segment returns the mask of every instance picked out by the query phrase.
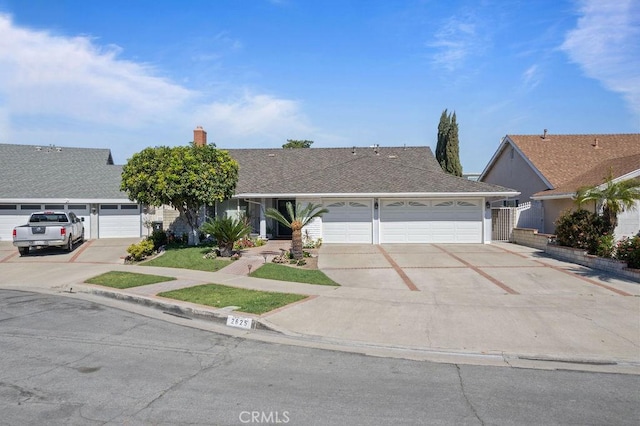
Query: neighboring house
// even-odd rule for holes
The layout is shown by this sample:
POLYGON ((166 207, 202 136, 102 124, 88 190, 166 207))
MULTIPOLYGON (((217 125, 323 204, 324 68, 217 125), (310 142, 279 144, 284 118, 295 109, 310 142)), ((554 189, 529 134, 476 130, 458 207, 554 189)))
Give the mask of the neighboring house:
MULTIPOLYGON (((579 187, 599 185, 610 175, 617 181, 640 177, 640 134, 564 135, 547 134, 546 129, 543 135, 506 135, 480 177, 480 181, 500 185, 507 185, 520 191, 520 196, 504 200, 505 204, 512 205, 531 201, 541 205, 538 230, 551 235, 555 230, 555 221, 563 211, 576 208, 573 198, 579 187)), ((640 208, 619 214, 619 225, 615 232, 618 237, 636 234, 640 228, 640 208)))
POLYGON ((85 238, 132 237, 139 237, 144 233, 140 206, 130 201, 125 193, 120 191, 121 173, 122 167, 113 164, 110 149, 68 148, 43 145, 39 146, 29 145, 0 144, 0 241, 12 241, 12 227, 24 224, 32 212, 40 210, 57 210, 72 211, 84 219, 85 238))
MULTIPOLYGON (((273 207, 284 212, 286 202, 321 204, 330 211, 306 226, 302 235, 314 240, 321 237, 324 243, 488 243, 491 238, 491 223, 490 212, 485 206, 490 199, 516 196, 519 192, 500 186, 476 182, 444 173, 428 147, 372 147, 363 148, 236 149, 228 149, 229 154, 239 163, 239 178, 234 198, 215 205, 215 215, 247 215, 256 233, 262 236, 290 237, 290 230, 264 216, 266 208, 273 207)), ((206 133, 199 127, 193 136, 196 143, 206 143, 206 133)))

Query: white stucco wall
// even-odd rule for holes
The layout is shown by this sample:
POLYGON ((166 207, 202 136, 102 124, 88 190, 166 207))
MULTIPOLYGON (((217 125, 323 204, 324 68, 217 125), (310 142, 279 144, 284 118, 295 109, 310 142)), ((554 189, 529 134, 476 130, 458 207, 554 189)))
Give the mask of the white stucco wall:
MULTIPOLYGON (((302 231, 303 239, 306 243, 307 238, 312 240, 316 240, 322 237, 322 218, 315 218, 305 226, 302 231)), ((299 198, 295 201, 301 204, 304 208, 308 203, 312 203, 317 205, 322 204, 322 200, 318 198, 317 199, 309 198, 299 198)))
POLYGON ((640 232, 640 201, 636 201, 635 209, 630 209, 618 215, 618 225, 615 231, 615 237, 620 240, 623 237, 630 237, 636 235, 640 232))

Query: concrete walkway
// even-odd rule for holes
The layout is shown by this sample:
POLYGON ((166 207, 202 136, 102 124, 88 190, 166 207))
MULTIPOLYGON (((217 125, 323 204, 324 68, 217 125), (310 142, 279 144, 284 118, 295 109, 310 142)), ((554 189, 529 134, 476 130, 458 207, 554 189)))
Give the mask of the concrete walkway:
MULTIPOLYGON (((640 374, 640 284, 546 257, 537 250, 509 244, 475 245, 366 246, 322 246, 318 266, 341 284, 341 288, 249 278, 247 264, 254 269, 279 252, 285 242, 250 250, 238 261, 215 273, 180 269, 133 266, 116 263, 86 262, 45 263, 29 261, 34 267, 25 272, 23 259, 11 256, 0 246, 0 286, 6 288, 105 295, 184 314, 215 319, 220 323, 232 311, 185 303, 157 296, 159 292, 208 283, 216 283, 251 289, 295 293, 311 296, 305 300, 260 316, 238 313, 282 333, 277 338, 260 330, 244 332, 243 336, 291 344, 300 344, 372 354, 438 361, 544 368, 567 368, 640 374), (110 270, 119 270, 177 277, 175 281, 124 290, 115 290, 83 283, 85 279, 110 270), (415 287, 408 285, 406 277, 415 287)), ((220 331, 236 332, 221 325, 220 331)))

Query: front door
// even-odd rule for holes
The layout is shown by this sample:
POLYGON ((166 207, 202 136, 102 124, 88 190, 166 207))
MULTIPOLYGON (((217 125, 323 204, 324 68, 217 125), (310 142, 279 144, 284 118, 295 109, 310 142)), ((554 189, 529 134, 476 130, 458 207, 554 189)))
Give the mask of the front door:
MULTIPOLYGON (((284 225, 277 221, 277 227, 276 238, 291 238, 292 232, 290 228, 284 225)), ((277 200, 277 210, 286 218, 290 221, 290 218, 285 205, 289 202, 294 206, 294 212, 295 210, 295 200, 288 200, 277 200)))

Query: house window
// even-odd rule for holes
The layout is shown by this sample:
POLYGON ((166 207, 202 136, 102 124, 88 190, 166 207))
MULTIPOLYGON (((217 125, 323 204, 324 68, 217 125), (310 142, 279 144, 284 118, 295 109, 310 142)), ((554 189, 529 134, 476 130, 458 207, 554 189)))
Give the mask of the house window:
POLYGON ((453 201, 446 201, 442 202, 435 204, 436 207, 451 207, 455 204, 454 203, 453 201))
POLYGON ((41 210, 41 205, 31 204, 24 204, 19 208, 22 210, 41 210))
POLYGON ((349 202, 349 206, 352 207, 368 207, 367 205, 362 203, 356 202, 349 202))
POLYGON ((393 202, 386 204, 386 207, 400 207, 404 206, 404 202, 398 201, 394 202, 393 202))
POLYGON ((118 205, 116 204, 104 204, 100 206, 101 211, 102 210, 116 210, 118 209, 118 205))
POLYGON ((45 204, 44 209, 47 210, 64 210, 64 205, 62 204, 45 204))
POLYGON ((410 201, 408 204, 413 207, 426 207, 427 205, 421 202, 415 201, 410 201))
POLYGON ((85 204, 71 204, 67 207, 69 207, 69 210, 85 210, 87 209, 87 205, 85 204))
POLYGON ((138 209, 138 205, 121 205, 121 210, 136 210, 138 209))
POLYGON ((470 202, 464 201, 458 201, 457 204, 458 206, 465 207, 474 207, 478 205, 470 202))
POLYGON ((337 203, 333 203, 327 206, 328 208, 335 207, 343 207, 347 204, 344 202, 335 202, 337 203))
POLYGON ((0 204, 0 210, 17 210, 17 205, 13 204, 0 204))

